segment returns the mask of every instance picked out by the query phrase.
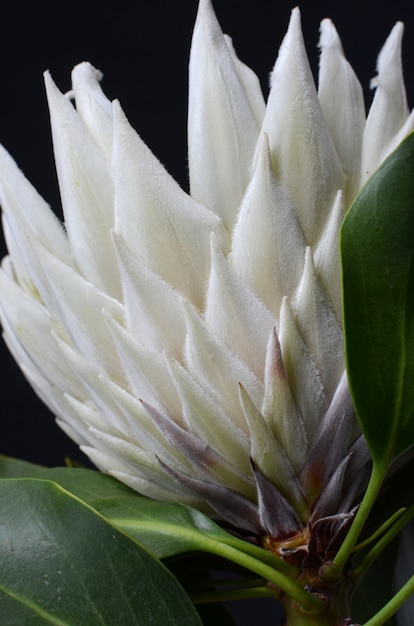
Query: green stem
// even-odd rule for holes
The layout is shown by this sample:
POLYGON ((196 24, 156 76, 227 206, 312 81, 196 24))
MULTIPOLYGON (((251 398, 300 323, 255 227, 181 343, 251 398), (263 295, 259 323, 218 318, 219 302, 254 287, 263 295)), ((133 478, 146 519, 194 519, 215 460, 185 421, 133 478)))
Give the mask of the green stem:
POLYGON ((322 576, 325 581, 334 580, 340 577, 346 564, 348 561, 357 542, 364 525, 374 504, 388 470, 389 465, 388 461, 383 461, 377 464, 374 459, 371 477, 363 499, 353 522, 341 546, 333 560, 330 564, 325 566, 322 576))
POLYGON ((288 563, 279 557, 261 547, 255 545, 244 540, 229 535, 228 540, 226 537, 226 544, 236 549, 237 550, 249 555, 268 565, 278 571, 291 578, 296 578, 300 572, 298 568, 288 563))
POLYGON ((374 616, 361 626, 381 626, 385 624, 387 620, 391 618, 410 596, 414 591, 414 574, 406 583, 386 605, 374 616))
POLYGON ((191 599, 194 604, 198 604, 216 602, 220 602, 245 599, 269 597, 274 598, 276 594, 271 589, 262 586, 262 587, 249 588, 245 589, 221 590, 213 590, 205 592, 195 592, 189 594, 191 599))
POLYGON ((225 558, 257 574, 266 580, 272 583, 298 602, 301 607, 306 611, 317 613, 323 611, 326 607, 326 603, 308 593, 301 585, 290 579, 267 564, 250 555, 240 551, 232 546, 213 540, 208 537, 204 537, 203 545, 199 547, 208 552, 225 558))
POLYGON ((397 511, 385 522, 371 535, 366 539, 358 544, 352 549, 354 553, 359 551, 372 543, 379 537, 382 535, 385 535, 386 531, 388 531, 391 526, 395 527, 394 522, 399 518, 406 512, 406 508, 402 508, 397 511))
POLYGON ((222 590, 236 590, 245 589, 262 588, 266 581, 264 581, 262 577, 249 579, 242 577, 244 578, 230 579, 217 579, 211 578, 207 580, 203 579, 202 583, 203 587, 203 591, 210 591, 217 590, 218 586, 222 590))
MULTIPOLYGON (((176 527, 174 531, 175 537, 183 537, 189 545, 193 543, 195 549, 219 556, 239 565, 268 581, 289 595, 301 605, 305 611, 314 612, 319 612, 325 609, 325 603, 309 593, 299 584, 291 579, 298 576, 298 569, 260 547, 226 534, 225 541, 218 536, 206 534, 202 535, 198 532, 194 533, 188 529, 176 527)), ((151 531, 171 533, 171 528, 168 524, 154 520, 151 524, 151 531)), ((135 525, 135 532, 138 526, 135 525)))
MULTIPOLYGON (((350 581, 345 577, 339 581, 335 581, 329 585, 325 586, 321 585, 317 590, 321 597, 325 597, 326 603, 325 610, 317 614, 311 614, 302 610, 292 598, 286 595, 279 598, 282 603, 285 610, 286 622, 287 626, 337 626, 348 623, 351 614, 349 602, 351 587, 350 581)), ((307 579, 306 574, 302 574, 302 580, 304 583, 307 579)))
MULTIPOLYGON (((353 574, 355 580, 357 581, 363 576, 370 566, 381 553, 403 528, 414 515, 414 504, 404 512, 404 513, 370 550, 365 556, 362 561, 354 571, 353 574)), ((395 518, 396 513, 393 517, 395 518)))
MULTIPOLYGON (((296 578, 299 573, 298 568, 290 564, 263 548, 228 534, 221 531, 217 536, 207 531, 201 535, 199 531, 194 531, 189 528, 177 526, 172 527, 170 523, 154 519, 151 522, 151 533, 157 532, 160 534, 174 535, 177 539, 183 538, 188 546, 192 545, 194 550, 201 550, 207 552, 211 552, 211 548, 212 542, 228 545, 239 551, 249 555, 291 578, 296 578)), ((137 519, 129 529, 119 520, 114 518, 111 520, 133 536, 138 537, 147 530, 147 521, 141 522, 137 519)), ((211 553, 217 554, 217 550, 211 553)))

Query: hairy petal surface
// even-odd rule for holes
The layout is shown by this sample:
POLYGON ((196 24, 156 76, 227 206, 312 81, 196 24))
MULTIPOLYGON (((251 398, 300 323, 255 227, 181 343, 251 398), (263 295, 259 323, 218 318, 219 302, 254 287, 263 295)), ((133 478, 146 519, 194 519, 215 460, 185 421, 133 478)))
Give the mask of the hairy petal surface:
POLYGON ((189 298, 197 307, 202 308, 204 297, 204 282, 207 278, 210 266, 210 233, 215 232, 219 241, 223 241, 225 237, 223 226, 218 218, 188 196, 167 173, 163 167, 130 126, 118 104, 114 102, 114 144, 113 173, 115 188, 115 232, 122 236, 131 250, 136 250, 143 264, 189 298))
POLYGON ((229 231, 235 222, 239 205, 244 194, 249 176, 256 143, 265 111, 265 106, 258 79, 250 69, 238 60, 230 40, 223 35, 212 8, 210 0, 201 0, 192 41, 190 63, 188 131, 190 188, 192 197, 220 216, 229 231))
POLYGON ((110 233, 114 225, 113 202, 113 185, 110 173, 110 162, 90 134, 69 100, 56 87, 49 74, 45 72, 45 81, 50 113, 55 160, 68 240, 78 268, 83 276, 101 290, 120 300, 122 296, 119 272, 110 233))
POLYGON ((109 161, 112 155, 113 131, 112 108, 111 103, 104 94, 100 85, 103 76, 101 72, 95 68, 90 63, 84 62, 76 65, 72 72, 72 86, 73 90, 70 95, 72 95, 76 103, 76 110, 89 132, 94 138, 109 161))
POLYGON ((300 24, 299 9, 294 9, 286 36, 283 41, 271 78, 271 87, 262 132, 268 133, 273 166, 276 175, 287 188, 298 210, 300 222, 308 245, 313 247, 337 192, 343 185, 343 170, 323 116, 305 49, 300 24))
POLYGON ((72 254, 69 243, 61 224, 44 201, 18 168, 16 164, 4 148, 0 145, 0 200, 2 209, 8 248, 12 258, 16 281, 24 289, 32 293, 36 289, 42 297, 47 290, 47 280, 34 248, 35 244, 40 244, 57 258, 68 265, 73 266, 72 254))
POLYGON ((239 211, 238 219, 233 234, 232 247, 229 259, 236 272, 247 286, 262 300, 273 314, 278 318, 283 297, 292 296, 303 272, 304 257, 306 245, 304 236, 298 221, 296 208, 287 190, 276 177, 273 170, 267 135, 264 135, 259 146, 255 170, 239 211))
POLYGON ((400 22, 395 25, 379 55, 377 67, 378 75, 372 80, 371 85, 376 91, 367 119, 363 142, 361 173, 361 186, 377 168, 387 155, 394 137, 404 125, 409 114, 403 77, 401 58, 401 47, 403 31, 403 24, 400 22), (380 127, 382 132, 377 132, 380 127))
POLYGON ((318 95, 325 120, 339 157, 346 178, 345 187, 345 194, 347 205, 351 203, 358 191, 362 143, 365 124, 365 108, 362 88, 352 68, 345 58, 341 42, 334 26, 330 19, 324 19, 321 24, 321 33, 319 45, 321 50, 319 73, 318 95))
POLYGON ((263 379, 263 365, 265 357, 267 341, 270 330, 276 324, 276 320, 266 308, 246 286, 232 270, 221 251, 212 238, 212 263, 206 301, 205 320, 207 324, 252 371, 258 379, 263 379))

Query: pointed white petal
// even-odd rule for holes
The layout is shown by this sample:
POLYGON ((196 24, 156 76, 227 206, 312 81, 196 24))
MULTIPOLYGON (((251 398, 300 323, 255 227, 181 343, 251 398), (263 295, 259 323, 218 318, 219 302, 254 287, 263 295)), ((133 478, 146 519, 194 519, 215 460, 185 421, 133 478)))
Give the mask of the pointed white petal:
POLYGON ((136 397, 145 401, 159 410, 173 416, 176 421, 181 423, 181 405, 174 386, 171 380, 162 354, 153 350, 146 349, 121 325, 110 315, 103 314, 107 324, 107 331, 112 337, 121 360, 129 388, 136 397))
POLYGON ((104 94, 100 86, 100 80, 103 78, 101 72, 93 67, 90 63, 84 62, 75 66, 72 72, 72 82, 73 92, 76 103, 76 110, 87 128, 98 144, 105 155, 110 159, 112 154, 113 127, 112 116, 112 107, 111 103, 104 94))
POLYGON ((77 414, 73 410, 71 406, 67 401, 67 396, 60 390, 48 381, 40 371, 22 366, 22 371, 28 381, 33 388, 35 392, 53 414, 60 416, 59 420, 63 420, 65 424, 70 424, 71 431, 75 434, 74 439, 78 444, 88 443, 91 439, 88 430, 89 426, 84 424, 77 414))
POLYGON ((262 131, 268 133, 274 171, 279 180, 286 186, 298 210, 300 222, 308 244, 313 246, 318 237, 337 190, 343 187, 343 174, 341 165, 323 116, 305 49, 301 30, 299 9, 294 9, 286 36, 281 46, 271 80, 271 88, 262 131))
MULTIPOLYGON (((31 235, 35 237, 53 254, 66 262, 70 257, 67 239, 61 224, 50 208, 25 177, 7 151, 0 144, 0 195, 2 209, 8 218, 9 224, 12 224, 15 216, 20 218, 31 231, 31 235)), ((17 228, 16 237, 21 229, 17 228)))
POLYGON ((33 250, 33 242, 39 242, 54 255, 69 265, 73 263, 67 237, 59 221, 46 203, 28 181, 4 148, 0 145, 0 202, 3 212, 3 218, 7 223, 7 235, 12 251, 17 250, 18 254, 17 264, 15 268, 18 272, 22 283, 32 283, 40 290, 41 277, 43 273, 42 269, 33 250))
POLYGON ((144 455, 141 456, 139 464, 128 464, 113 451, 103 451, 97 448, 90 446, 81 446, 81 450, 87 455, 96 466, 104 472, 116 478, 136 491, 150 498, 174 502, 178 501, 203 510, 203 501, 194 496, 193 492, 178 484, 163 471, 156 476, 154 471, 153 480, 149 480, 145 475, 146 471, 140 472, 141 461, 147 460, 144 455))
POLYGON ((279 336, 284 363, 295 402, 301 414, 309 443, 311 443, 316 433, 319 423, 327 408, 328 403, 322 381, 314 360, 309 349, 305 344, 295 322, 289 303, 286 297, 282 304, 279 331, 279 336))
POLYGON ((114 102, 114 169, 116 216, 116 232, 122 235, 127 245, 141 260, 148 268, 189 298, 196 306, 201 307, 204 299, 204 283, 207 279, 210 265, 210 233, 214 231, 220 241, 224 241, 225 235, 221 222, 217 217, 195 202, 180 188, 146 146, 128 123, 118 104, 114 102))
POLYGON ((326 222, 314 252, 314 263, 319 281, 327 296, 337 319, 341 324, 342 316, 341 274, 339 245, 339 240, 340 230, 344 215, 344 204, 342 191, 338 191, 329 216, 326 222))
MULTIPOLYGON (((94 414, 91 425, 102 428, 106 428, 108 432, 117 433, 126 431, 124 421, 105 386, 107 379, 101 375, 99 369, 90 363, 70 345, 65 341, 55 335, 55 341, 60 351, 61 357, 76 376, 86 392, 88 401, 97 411, 98 415, 94 414)), ((73 399, 71 403, 75 413, 83 420, 88 410, 80 405, 75 405, 73 399)))
POLYGON ((6 346, 19 367, 24 372, 27 370, 36 370, 36 366, 23 346, 4 313, 0 310, 2 330, 2 338, 4 341, 6 346))
POLYGON ((345 58, 340 40, 333 24, 328 18, 321 22, 321 32, 320 43, 321 53, 319 71, 319 84, 318 93, 325 120, 341 162, 346 178, 345 196, 348 207, 358 191, 363 133, 365 126, 365 108, 362 88, 352 68, 345 58))
POLYGON ((127 325, 129 330, 139 343, 153 351, 170 350, 177 358, 181 358, 185 339, 186 329, 181 300, 183 296, 176 291, 167 283, 144 266, 130 250, 121 235, 114 234, 114 240, 121 271, 127 325))
MULTIPOLYGON (((1 261, 0 267, 1 269, 9 280, 18 284, 16 281, 16 275, 13 262, 11 255, 6 255, 1 261)), ((26 291, 19 285, 19 286, 26 294, 26 291)))
POLYGON ((342 330, 335 318, 333 311, 317 279, 311 251, 308 247, 303 275, 292 305, 297 326, 304 341, 310 351, 321 376, 327 397, 332 397, 342 375, 344 367, 342 330))
POLYGON ((56 423, 69 438, 82 448, 83 445, 87 445, 91 443, 92 438, 87 430, 77 423, 74 425, 57 417, 56 423))
MULTIPOLYGON (((105 450, 113 454, 118 458, 120 463, 126 468, 129 466, 130 470, 134 471, 142 476, 152 480, 157 479, 160 483, 169 484, 170 480, 162 469, 154 453, 144 449, 136 442, 129 441, 122 437, 107 433, 106 431, 101 431, 95 428, 91 428, 91 432, 99 443, 99 448, 105 450)), ((158 453, 162 456, 161 448, 158 453)))
MULTIPOLYGON (((168 442, 147 413, 139 401, 113 382, 113 380, 102 375, 64 342, 57 340, 63 356, 82 381, 101 415, 101 424, 96 424, 96 417, 90 425, 94 426, 112 436, 137 442, 143 448, 162 458, 166 462, 180 471, 188 472, 191 466, 179 451, 170 446, 168 442)), ((77 410, 78 415, 82 419, 85 412, 77 410)))
POLYGON ((257 378, 263 380, 267 339, 271 328, 276 325, 276 320, 260 301, 255 296, 241 281, 228 264, 221 250, 212 237, 212 264, 206 300, 205 320, 207 324, 233 352, 239 356, 255 374, 257 378))
MULTIPOLYGON (((3 214, 3 220, 6 224, 5 233, 10 252, 9 275, 29 295, 43 303, 51 313, 58 317, 55 307, 54 289, 46 268, 43 264, 43 258, 45 254, 49 254, 46 247, 32 232, 25 220, 16 212, 11 218, 14 227, 10 228, 9 216, 3 214), (14 254, 16 254, 16 266, 14 262, 14 254), (23 267, 23 272, 19 269, 23 267)), ((75 264, 71 264, 71 258, 68 254, 66 267, 74 268, 75 264)))
POLYGON ((414 110, 412 110, 401 129, 395 134, 391 141, 385 149, 383 155, 383 159, 387 158, 390 153, 396 149, 401 142, 408 134, 414 130, 414 110))
POLYGON ((69 100, 57 88, 46 72, 45 80, 51 119, 54 152, 62 204, 70 245, 80 271, 87 280, 114 297, 121 299, 120 280, 110 233, 114 225, 113 200, 114 193, 110 172, 110 163, 88 131, 69 100))
MULTIPOLYGON (((90 397, 89 397, 87 401, 81 401, 77 398, 66 393, 65 398, 70 408, 70 416, 76 416, 76 421, 82 423, 87 431, 92 427, 98 429, 108 429, 108 421, 99 410, 90 397)), ((68 417, 66 414, 65 419, 65 423, 72 425, 74 424, 74 420, 68 421, 68 417)), ((122 420, 119 421, 118 429, 122 432, 123 428, 122 420)), ((87 388, 88 384, 85 384, 85 388, 87 388)), ((91 441, 90 437, 87 441, 91 441)), ((70 363, 73 367, 73 362, 70 363)))
POLYGON ((307 509, 296 475, 288 459, 285 451, 268 426, 260 412, 249 397, 244 388, 240 385, 240 402, 250 430, 251 446, 251 457, 256 465, 257 465, 268 480, 270 480, 298 511, 303 511, 307 509))
POLYGON ((116 301, 97 289, 78 274, 38 245, 37 254, 49 282, 50 294, 50 299, 47 303, 49 311, 61 321, 77 350, 90 362, 109 374, 117 381, 122 371, 115 347, 102 314, 104 308, 120 321, 124 322, 124 308, 116 301))
POLYGON ((292 395, 286 370, 283 361, 279 340, 275 328, 270 333, 267 350, 265 374, 265 394, 262 409, 262 415, 271 431, 282 445, 295 471, 299 473, 305 461, 308 449, 307 437, 302 419, 292 395))
MULTIPOLYGON (((167 472, 175 476, 178 480, 183 479, 183 484, 189 485, 188 478, 191 482, 191 477, 198 477, 194 480, 209 483, 213 491, 218 487, 240 494, 244 494, 248 497, 254 497, 253 481, 232 464, 231 460, 222 455, 204 440, 200 439, 187 430, 180 427, 166 415, 143 403, 148 413, 155 421, 171 447, 183 456, 191 467, 184 474, 168 462, 165 468, 167 472)), ((157 453, 160 461, 164 462, 163 456, 157 453)))
POLYGON ((153 454, 162 458, 165 462, 181 471, 189 471, 190 465, 180 452, 171 446, 152 418, 144 408, 141 401, 129 393, 111 380, 101 376, 100 381, 105 388, 105 393, 109 406, 112 405, 115 418, 123 422, 124 426, 124 432, 128 439, 140 445, 142 449, 149 451, 153 454))
MULTIPOLYGON (((10 279, 14 281, 20 286, 22 290, 36 298, 41 299, 40 295, 32 279, 33 274, 27 266, 25 259, 28 257, 28 252, 20 248, 19 243, 16 239, 12 230, 9 226, 6 214, 2 213, 2 223, 4 238, 9 255, 2 260, 1 265, 3 271, 7 274, 10 279)), ((23 238, 19 236, 20 246, 23 238)), ((34 274, 34 279, 38 278, 34 274)))
POLYGON ((261 405, 263 398, 263 385, 237 356, 217 337, 212 333, 194 309, 183 303, 187 322, 187 337, 185 347, 185 362, 187 370, 191 372, 192 376, 210 393, 217 403, 221 405, 228 418, 233 420, 234 424, 247 434, 247 426, 241 414, 238 393, 238 384, 241 383, 246 389, 257 405, 261 405))
POLYGON ((403 32, 403 24, 399 21, 392 30, 379 55, 377 66, 378 76, 372 81, 372 85, 377 89, 368 115, 364 137, 361 170, 361 185, 371 176, 384 158, 387 147, 405 123, 409 113, 407 105, 403 76, 401 57, 401 47, 403 32))
POLYGON ((259 149, 255 171, 240 209, 237 223, 233 235, 232 250, 229 256, 230 263, 246 285, 262 300, 273 314, 278 317, 282 300, 285 295, 292 296, 302 274, 306 244, 293 203, 285 187, 276 179, 271 166, 267 135, 262 140, 259 149))
POLYGON ((77 395, 81 398, 85 396, 81 384, 62 360, 60 353, 53 338, 52 333, 57 333, 65 337, 67 336, 58 320, 52 317, 44 306, 38 301, 25 294, 14 282, 7 278, 4 272, 0 270, 0 295, 2 324, 4 331, 13 336, 24 351, 25 357, 22 365, 26 362, 40 371, 49 382, 61 390, 70 392, 77 395))
POLYGON ((251 165, 265 107, 258 80, 251 70, 238 61, 230 41, 225 39, 214 14, 210 0, 201 0, 192 42, 190 61, 188 130, 190 189, 192 197, 221 216, 229 232, 234 224, 237 210, 249 180, 251 165))
POLYGON ((242 471, 246 475, 251 475, 249 460, 249 443, 246 436, 227 416, 221 407, 208 392, 199 385, 182 365, 172 357, 167 355, 167 363, 171 377, 175 385, 183 407, 183 412, 187 425, 187 430, 193 433, 201 440, 207 443, 221 455, 228 460, 233 468, 232 475, 233 488, 247 495, 241 483, 246 482, 246 476, 242 476, 242 471))
MULTIPOLYGON (((3 338, 7 347, 20 368, 22 372, 42 402, 49 408, 52 413, 72 419, 73 413, 66 400, 66 394, 61 391, 55 384, 49 381, 42 370, 38 368, 35 362, 26 350, 13 330, 8 323, 7 319, 2 316, 3 338)), ((82 425, 78 425, 77 434, 74 440, 79 443, 84 443, 88 440, 87 431, 82 425)), ((81 386, 79 384, 80 396, 85 397, 81 386)), ((76 415, 73 420, 77 422, 76 415)), ((69 379, 73 376, 71 372, 69 379)))
POLYGON ((159 452, 163 451, 166 445, 165 439, 145 410, 140 400, 112 380, 100 374, 99 379, 99 383, 91 383, 92 387, 92 397, 98 403, 98 407, 103 406, 103 411, 107 406, 111 411, 115 419, 120 421, 124 432, 128 434, 129 438, 135 442, 139 442, 142 448, 159 452), (102 395, 102 401, 97 398, 98 394, 102 395), (104 387, 104 393, 100 391, 104 387))

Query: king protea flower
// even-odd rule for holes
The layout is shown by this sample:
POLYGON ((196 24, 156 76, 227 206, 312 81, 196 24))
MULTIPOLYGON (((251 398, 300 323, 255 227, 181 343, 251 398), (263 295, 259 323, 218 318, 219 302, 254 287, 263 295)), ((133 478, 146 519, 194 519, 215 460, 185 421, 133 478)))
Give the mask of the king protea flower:
POLYGON ((57 417, 58 422, 98 467, 148 497, 191 504, 227 526, 294 560, 327 558, 334 550, 364 490, 370 458, 353 411, 344 367, 338 234, 343 215, 365 181, 414 124, 406 103, 400 59, 402 24, 396 24, 379 57, 375 97, 366 119, 361 86, 345 57, 333 23, 322 21, 319 86, 316 90, 302 38, 299 11, 295 8, 273 72, 266 106, 255 74, 238 60, 230 39, 222 35, 209 0, 201 0, 191 50, 188 130, 190 195, 180 188, 130 126, 118 102, 109 102, 100 89, 101 73, 85 62, 73 69, 73 91, 64 96, 45 74, 55 155, 65 221, 63 227, 3 149, 0 158, 0 193, 9 256, 4 259, 0 276, 1 317, 6 342, 30 383, 57 417))

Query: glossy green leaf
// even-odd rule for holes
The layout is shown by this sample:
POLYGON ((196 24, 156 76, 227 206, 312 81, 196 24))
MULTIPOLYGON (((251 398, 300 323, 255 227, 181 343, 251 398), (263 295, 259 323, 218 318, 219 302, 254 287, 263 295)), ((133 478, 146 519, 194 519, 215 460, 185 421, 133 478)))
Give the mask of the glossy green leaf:
POLYGON ((56 482, 86 502, 117 526, 144 545, 159 558, 169 557, 181 553, 200 550, 207 534, 225 542, 231 537, 209 518, 196 510, 178 503, 161 502, 144 497, 111 477, 92 470, 58 468, 43 471, 40 475, 56 482))
POLYGON ((88 506, 54 483, 36 479, 5 479, 0 481, 0 623, 33 626, 48 624, 63 626, 113 626, 117 624, 139 625, 158 624, 200 626, 201 621, 189 599, 174 577, 158 560, 88 506))
MULTIPOLYGON (((54 481, 85 502, 131 537, 139 542, 160 558, 173 557, 180 554, 191 552, 203 552, 219 556, 252 572, 264 579, 272 582, 300 601, 304 605, 315 605, 314 601, 305 590, 292 580, 297 574, 296 568, 264 549, 235 537, 221 528, 210 519, 198 511, 187 506, 176 503, 159 502, 141 496, 116 480, 97 471, 74 468, 56 468, 45 470, 35 470, 36 477, 54 481)), ((10 475, 15 461, 4 457, 0 457, 0 474, 6 471, 10 475)), ((20 472, 20 462, 16 466, 20 472)))
POLYGON ((380 463, 388 463, 414 443, 414 181, 414 135, 412 134, 390 156, 368 182, 355 201, 344 220, 341 236, 341 249, 343 273, 343 297, 345 341, 349 382, 355 408, 374 460, 380 463))
MULTIPOLYGON (((142 496, 113 478, 98 471, 78 468, 57 468, 45 469, 40 466, 26 465, 27 475, 54 481, 92 507, 130 536, 138 541, 159 558, 164 558, 188 552, 204 550, 208 552, 220 553, 220 547, 225 545, 251 555, 279 570, 289 572, 294 568, 262 549, 247 542, 239 540, 221 528, 208 517, 197 510, 182 504, 156 501, 142 496)), ((14 470, 22 476, 22 461, 0 456, 0 477, 5 474, 12 477, 14 470)))
POLYGON ((36 474, 47 469, 45 466, 35 464, 19 459, 0 455, 0 478, 6 478, 35 477, 36 474))
POLYGON ((95 470, 72 468, 44 468, 5 457, 0 457, 0 475, 12 476, 15 470, 17 478, 21 476, 41 478, 53 481, 89 505, 160 558, 200 549, 200 543, 206 533, 223 540, 228 539, 229 535, 206 516, 196 510, 181 504, 161 502, 144 497, 113 478, 95 470))

